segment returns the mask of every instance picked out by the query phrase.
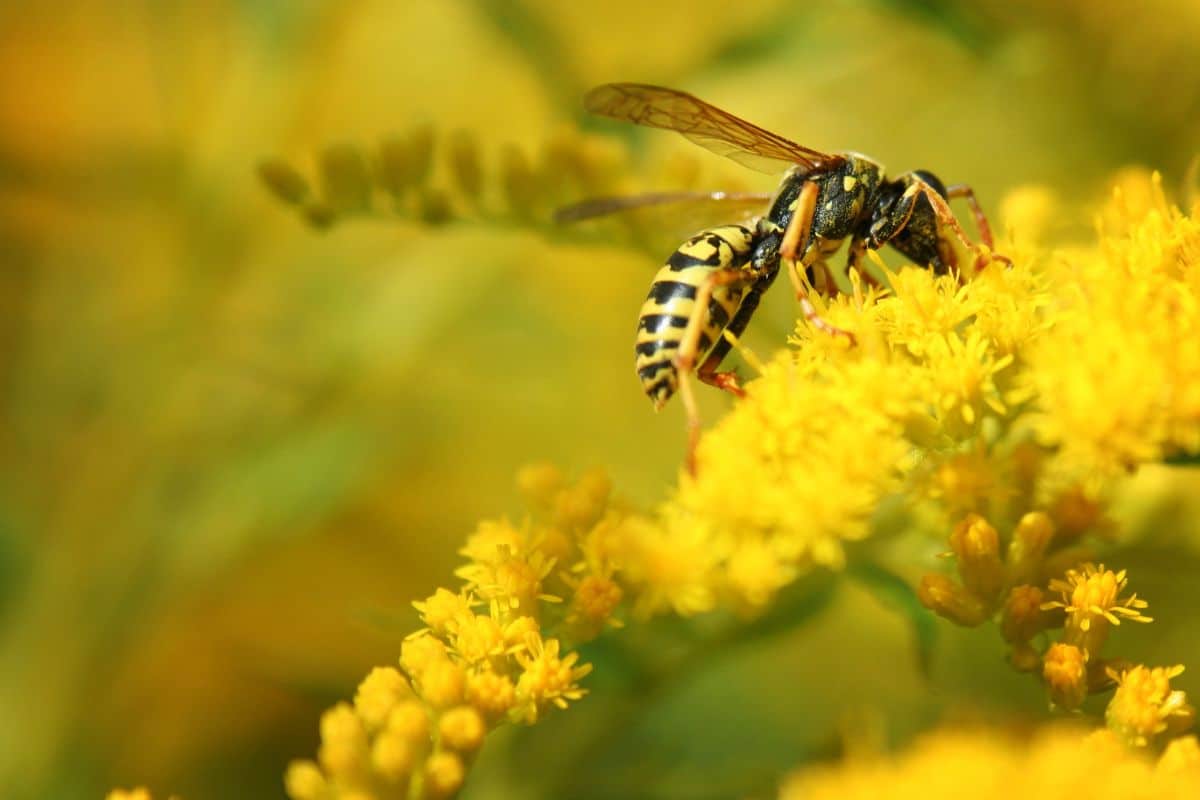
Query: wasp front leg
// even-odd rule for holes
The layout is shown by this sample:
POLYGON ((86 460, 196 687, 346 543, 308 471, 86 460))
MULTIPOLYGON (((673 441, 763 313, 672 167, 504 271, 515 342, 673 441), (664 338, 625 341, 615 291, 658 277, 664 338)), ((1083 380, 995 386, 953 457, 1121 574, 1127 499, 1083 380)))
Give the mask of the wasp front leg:
MULTIPOLYGON (((815 182, 807 181, 797 198, 794 211, 785 230, 780 249, 780 256, 787 263, 788 273, 805 318, 815 328, 831 335, 844 335, 852 345, 856 343, 854 335, 825 321, 818 313, 809 299, 807 290, 799 271, 807 252, 801 251, 808 243, 820 187, 815 182)), ((809 248, 809 252, 818 253, 817 248, 809 248)))
POLYGON ((982 254, 978 245, 971 241, 955 216, 946 199, 928 184, 918 179, 914 180, 902 196, 898 205, 903 208, 907 204, 907 216, 910 217, 917 197, 923 195, 929 202, 940 224, 953 232, 964 247, 977 253, 974 268, 976 272, 982 270, 989 260, 999 260, 1011 266, 1011 261, 1008 257, 990 252, 993 245, 990 227, 971 189, 963 185, 955 186, 960 194, 947 196, 962 196, 967 198, 975 213, 977 223, 980 227, 981 237, 988 250, 988 255, 982 254))
MULTIPOLYGON (((689 377, 699 353, 701 335, 708 322, 710 302, 715 288, 742 283, 752 283, 757 276, 744 269, 726 269, 713 272, 701 284, 696 294, 694 304, 673 362, 676 371, 680 393, 686 412, 688 439, 686 463, 689 474, 696 475, 695 455, 699 437, 701 420, 689 377)), ((714 385, 729 389, 729 385, 722 385, 714 363, 709 370, 702 369, 701 379, 710 382, 709 377, 715 381, 714 385)), ((741 390, 733 378, 731 392, 741 395, 741 390)), ((705 360, 704 367, 708 367, 712 358, 705 360)), ((723 339, 716 342, 719 347, 723 339)))

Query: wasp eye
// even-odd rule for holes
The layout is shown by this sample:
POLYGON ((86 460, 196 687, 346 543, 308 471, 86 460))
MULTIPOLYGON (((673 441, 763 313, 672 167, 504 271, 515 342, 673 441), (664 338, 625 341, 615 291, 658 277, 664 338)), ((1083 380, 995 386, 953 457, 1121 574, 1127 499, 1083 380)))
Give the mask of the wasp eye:
POLYGON ((947 191, 945 186, 941 180, 931 172, 923 170, 916 170, 912 173, 921 180, 930 186, 940 195, 944 198, 947 198, 947 191))

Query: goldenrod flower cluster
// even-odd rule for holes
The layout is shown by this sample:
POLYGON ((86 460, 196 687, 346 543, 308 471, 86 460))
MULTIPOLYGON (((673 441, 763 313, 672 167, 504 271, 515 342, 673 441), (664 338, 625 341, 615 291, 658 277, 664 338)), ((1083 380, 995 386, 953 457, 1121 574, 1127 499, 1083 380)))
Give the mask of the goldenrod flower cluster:
POLYGON ((1200 748, 1194 735, 1174 740, 1156 762, 1125 750, 1106 730, 1088 734, 1067 728, 1041 731, 1031 738, 1005 735, 995 731, 944 731, 927 737, 897 759, 853 760, 836 767, 812 768, 796 773, 786 781, 779 796, 783 800, 953 800, 967 796, 979 800, 1007 800, 1014 797, 1054 797, 1080 793, 1094 800, 1133 800, 1184 800, 1200 794, 1200 748))
MULTIPOLYGON (((1123 622, 1149 622, 1146 602, 1128 589, 1127 574, 1093 564, 1086 535, 1111 532, 1105 509, 1110 490, 1136 465, 1200 450, 1200 221, 1167 203, 1156 175, 1128 177, 1103 212, 1098 245, 1041 253, 1023 238, 1011 238, 1013 266, 994 261, 968 280, 914 268, 887 273, 888 290, 850 276, 852 289, 819 309, 831 323, 854 334, 856 346, 800 323, 792 349, 762 363, 744 398, 700 440, 697 475, 682 475, 677 489, 653 515, 634 514, 611 500, 609 480, 595 472, 570 485, 552 466, 532 465, 517 478, 532 513, 523 522, 485 521, 466 541, 458 583, 415 604, 424 626, 403 643, 398 664, 373 670, 353 698, 324 714, 317 759, 292 764, 285 785, 294 799, 450 797, 460 789, 487 732, 502 723, 530 723, 581 698, 589 668, 572 648, 612 628, 659 613, 697 614, 723 605, 753 614, 808 568, 842 566, 850 542, 870 536, 884 500, 897 501, 924 527, 947 532, 955 573, 925 576, 918 596, 933 611, 963 626, 996 622, 1017 668, 1040 676, 1054 705, 1072 711, 1092 692, 1115 689, 1106 713, 1107 731, 1091 736, 1086 758, 1064 758, 1080 745, 1079 734, 1049 733, 1030 748, 971 737, 936 737, 902 763, 799 777, 784 797, 849 797, 891 786, 897 798, 921 789, 923 798, 991 785, 1045 790, 1059 761, 1105 789, 1154 786, 1158 798, 1194 781, 1198 745, 1191 736, 1170 740, 1157 769, 1131 756, 1111 756, 1117 742, 1137 748, 1180 735, 1195 719, 1186 697, 1169 684, 1183 667, 1150 668, 1101 654, 1111 629, 1123 622)), ((1045 213, 1043 193, 1015 195, 1012 217, 1026 200, 1045 213)), ((460 165, 459 183, 475 186, 474 173, 460 165)))

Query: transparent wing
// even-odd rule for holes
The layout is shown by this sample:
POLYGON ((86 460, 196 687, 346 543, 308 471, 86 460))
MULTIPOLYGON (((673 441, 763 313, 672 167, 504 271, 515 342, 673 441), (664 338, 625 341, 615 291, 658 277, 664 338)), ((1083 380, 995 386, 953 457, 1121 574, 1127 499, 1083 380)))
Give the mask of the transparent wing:
POLYGON ((680 217, 687 217, 691 212, 712 209, 731 215, 742 214, 749 215, 765 212, 767 203, 773 198, 769 193, 730 193, 717 191, 713 192, 683 192, 649 193, 637 195, 594 198, 558 209, 553 217, 556 223, 569 223, 624 212, 633 212, 657 206, 676 206, 670 210, 680 217))
POLYGON ((597 86, 584 96, 584 107, 592 113, 641 125, 676 131, 705 148, 755 170, 776 173, 785 167, 797 164, 812 170, 823 169, 842 163, 844 158, 804 147, 711 105, 687 93, 663 87, 632 83, 616 83, 597 86))
POLYGON ((562 224, 613 220, 637 246, 657 256, 668 253, 694 233, 720 225, 744 224, 766 212, 773 195, 764 193, 691 192, 673 192, 597 198, 561 208, 555 214, 555 221, 562 224))

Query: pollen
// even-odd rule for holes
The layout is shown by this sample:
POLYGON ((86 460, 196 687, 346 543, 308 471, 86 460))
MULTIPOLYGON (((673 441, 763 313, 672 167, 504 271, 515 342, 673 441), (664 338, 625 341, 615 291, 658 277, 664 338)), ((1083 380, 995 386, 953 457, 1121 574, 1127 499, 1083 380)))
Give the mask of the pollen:
POLYGON ((859 181, 855 176, 848 175, 843 177, 843 189, 845 192, 849 192, 853 190, 859 181))

